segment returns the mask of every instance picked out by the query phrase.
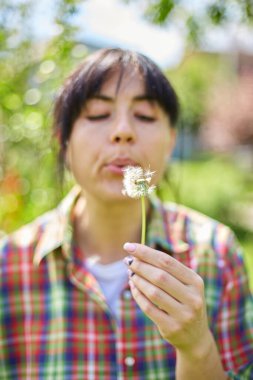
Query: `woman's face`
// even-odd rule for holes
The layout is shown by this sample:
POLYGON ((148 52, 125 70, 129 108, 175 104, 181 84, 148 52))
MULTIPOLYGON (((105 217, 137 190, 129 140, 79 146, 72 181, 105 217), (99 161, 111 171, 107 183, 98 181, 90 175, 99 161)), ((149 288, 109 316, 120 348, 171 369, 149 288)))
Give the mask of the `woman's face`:
POLYGON ((129 165, 137 165, 155 172, 153 183, 157 183, 163 175, 167 159, 174 145, 175 135, 169 123, 168 117, 158 104, 149 100, 145 94, 145 89, 143 81, 138 72, 125 74, 118 90, 118 74, 114 75, 103 85, 99 94, 88 100, 81 114, 74 123, 67 150, 66 156, 67 162, 75 178, 85 193, 97 198, 105 200, 123 200, 122 188, 123 168, 129 165))

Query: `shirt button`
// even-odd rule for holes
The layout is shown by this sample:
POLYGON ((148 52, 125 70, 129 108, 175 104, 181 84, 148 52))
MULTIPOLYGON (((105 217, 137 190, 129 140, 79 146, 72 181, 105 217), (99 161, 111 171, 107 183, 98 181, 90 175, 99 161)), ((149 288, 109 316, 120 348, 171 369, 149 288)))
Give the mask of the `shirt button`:
POLYGON ((126 366, 131 367, 135 364, 135 359, 133 357, 129 356, 127 357, 126 357, 124 361, 126 366))
POLYGON ((125 290, 123 294, 124 299, 126 300, 130 300, 132 297, 131 291, 129 290, 125 290))

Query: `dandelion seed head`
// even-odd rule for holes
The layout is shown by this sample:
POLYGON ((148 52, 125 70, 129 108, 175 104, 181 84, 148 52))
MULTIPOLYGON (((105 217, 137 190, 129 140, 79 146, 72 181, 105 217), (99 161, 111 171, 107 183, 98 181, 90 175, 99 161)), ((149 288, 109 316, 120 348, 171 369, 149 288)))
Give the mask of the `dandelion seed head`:
POLYGON ((132 198, 138 199, 143 196, 146 196, 150 194, 154 191, 155 187, 154 185, 149 186, 151 180, 154 173, 149 170, 145 170, 138 166, 128 166, 123 169, 124 178, 123 179, 123 189, 122 193, 132 198))

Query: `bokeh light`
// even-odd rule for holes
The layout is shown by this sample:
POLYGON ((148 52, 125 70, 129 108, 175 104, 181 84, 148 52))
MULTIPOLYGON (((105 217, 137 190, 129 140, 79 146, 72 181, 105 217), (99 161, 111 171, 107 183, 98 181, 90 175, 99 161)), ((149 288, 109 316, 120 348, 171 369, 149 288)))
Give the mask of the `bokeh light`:
POLYGON ((32 88, 25 92, 24 100, 27 105, 34 105, 38 103, 40 101, 41 97, 41 93, 39 89, 35 88, 32 88))

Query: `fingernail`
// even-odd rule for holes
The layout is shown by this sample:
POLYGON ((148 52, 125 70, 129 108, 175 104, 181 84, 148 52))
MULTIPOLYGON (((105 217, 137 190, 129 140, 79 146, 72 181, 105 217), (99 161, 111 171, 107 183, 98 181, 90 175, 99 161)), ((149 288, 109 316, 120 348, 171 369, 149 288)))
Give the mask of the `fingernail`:
POLYGON ((136 245, 134 243, 130 243, 128 242, 124 244, 123 248, 129 252, 134 252, 136 248, 136 245))
POLYGON ((135 274, 131 269, 128 269, 128 276, 131 277, 135 274))
POLYGON ((133 260, 134 259, 130 256, 126 256, 123 260, 125 264, 127 264, 129 266, 132 264, 133 260))

